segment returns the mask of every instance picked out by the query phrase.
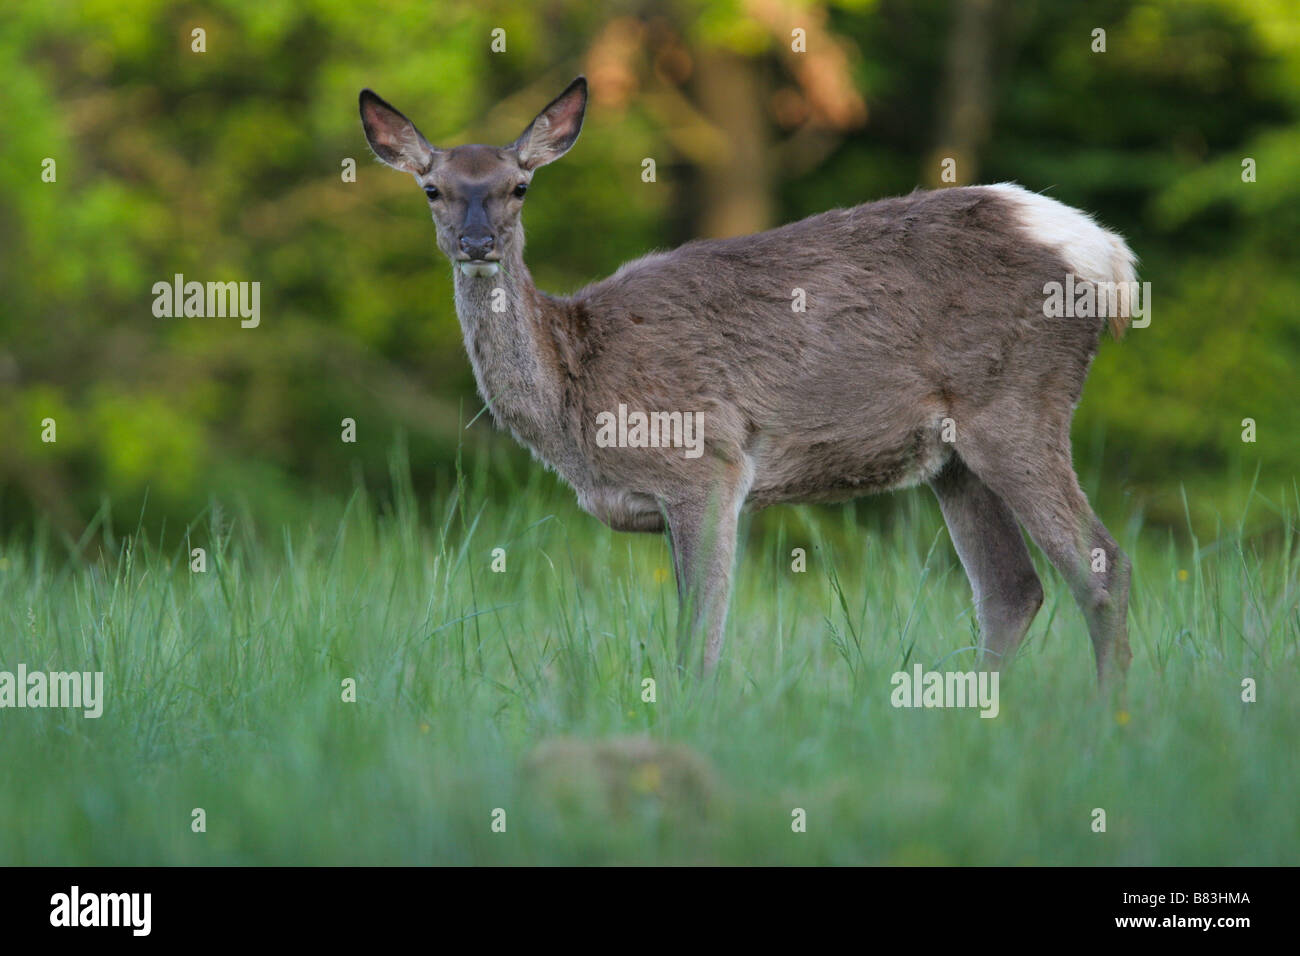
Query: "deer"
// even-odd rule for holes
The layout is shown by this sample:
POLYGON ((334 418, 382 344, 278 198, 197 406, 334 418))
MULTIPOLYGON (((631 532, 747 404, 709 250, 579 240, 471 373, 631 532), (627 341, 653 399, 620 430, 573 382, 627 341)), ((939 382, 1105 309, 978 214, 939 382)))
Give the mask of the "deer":
POLYGON ((678 590, 677 665, 681 673, 713 674, 721 657, 741 513, 782 503, 835 502, 922 484, 932 488, 973 594, 980 668, 999 671, 1013 660, 1045 595, 1021 528, 1063 578, 1086 619, 1100 687, 1123 679, 1130 664, 1127 613, 1131 562, 1093 511, 1074 471, 1069 427, 1106 323, 1117 340, 1129 323, 1127 316, 1054 316, 1043 306, 1046 286, 1069 275, 1076 285, 1135 287, 1135 257, 1124 241, 1085 213, 1012 183, 924 190, 825 212, 754 235, 699 239, 631 261, 567 297, 540 291, 525 264, 522 210, 536 171, 566 154, 579 138, 587 108, 588 84, 580 75, 507 145, 432 146, 407 117, 367 88, 358 100, 365 137, 379 162, 412 175, 426 196, 440 249, 453 267, 455 309, 480 395, 494 421, 573 488, 582 509, 616 531, 666 533, 678 590), (630 427, 613 442, 601 423, 622 407, 650 414, 703 414, 702 447, 692 456, 670 442, 648 443, 630 427))

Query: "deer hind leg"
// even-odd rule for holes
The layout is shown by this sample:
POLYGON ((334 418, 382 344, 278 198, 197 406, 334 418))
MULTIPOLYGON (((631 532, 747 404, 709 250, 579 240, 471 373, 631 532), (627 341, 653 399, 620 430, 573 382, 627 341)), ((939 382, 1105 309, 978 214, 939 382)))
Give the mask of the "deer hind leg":
POLYGON ((1023 413, 1005 409, 969 424, 966 441, 958 440, 957 451, 970 469, 995 494, 1003 500, 1066 581, 1086 619, 1094 651, 1099 681, 1105 687, 1114 677, 1123 680, 1132 657, 1126 633, 1130 562, 1092 510, 1080 487, 1071 462, 1067 425, 1052 435, 1041 434, 1050 430, 1041 422, 1026 422, 1023 413))
POLYGON ((1009 508, 958 459, 954 457, 939 475, 930 481, 941 507, 954 547, 971 584, 981 635, 980 666, 998 670, 1009 664, 1043 601, 1043 591, 1020 530, 1009 508))

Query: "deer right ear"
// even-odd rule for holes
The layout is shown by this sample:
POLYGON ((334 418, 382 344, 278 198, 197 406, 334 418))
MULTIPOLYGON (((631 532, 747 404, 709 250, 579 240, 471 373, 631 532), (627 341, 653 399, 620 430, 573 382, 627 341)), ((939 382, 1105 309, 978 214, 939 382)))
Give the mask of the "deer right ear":
POLYGON ((366 137, 372 149, 379 159, 389 166, 420 176, 431 168, 436 149, 432 147, 409 119, 368 88, 360 92, 360 113, 366 137))

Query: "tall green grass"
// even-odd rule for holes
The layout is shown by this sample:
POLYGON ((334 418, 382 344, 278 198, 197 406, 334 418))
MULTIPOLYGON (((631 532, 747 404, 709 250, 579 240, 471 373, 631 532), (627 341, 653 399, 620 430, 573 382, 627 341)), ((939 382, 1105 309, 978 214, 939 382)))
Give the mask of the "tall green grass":
POLYGON ((1254 496, 1273 533, 1257 539, 1232 525, 1207 538, 1175 537, 1106 516, 1135 562, 1130 623, 1135 659, 1125 701, 1098 698, 1086 627, 1056 574, 1039 564, 1048 595, 991 721, 970 710, 903 710, 890 707, 890 675, 906 663, 967 670, 978 638, 967 585, 927 491, 896 495, 888 520, 863 507, 772 509, 747 523, 723 665, 703 683, 673 671, 676 597, 663 539, 613 533, 576 509, 571 494, 535 469, 500 502, 500 480, 483 468, 431 497, 412 492, 399 456, 388 506, 359 490, 347 504, 320 502, 310 522, 271 529, 215 505, 176 547, 102 534, 94 548, 41 536, 0 549, 0 669, 103 670, 108 703, 98 721, 64 710, 0 710, 0 856, 4 864, 673 863, 1288 864, 1300 863, 1297 509, 1254 496), (190 572, 189 548, 207 548, 208 572, 190 572), (807 573, 791 571, 791 549, 807 549, 807 573), (1258 701, 1242 702, 1242 679, 1256 680, 1258 701), (356 679, 357 702, 342 701, 343 679, 356 679), (1093 808, 1106 810, 1106 833, 1093 832, 1093 808), (202 807, 207 832, 192 832, 192 809, 202 807), (807 832, 792 832, 794 809, 807 812, 807 832), (493 548, 505 549, 506 571, 492 571, 493 548), (657 701, 643 702, 644 679, 656 679, 657 701), (506 832, 492 831, 494 809, 505 810, 506 832))

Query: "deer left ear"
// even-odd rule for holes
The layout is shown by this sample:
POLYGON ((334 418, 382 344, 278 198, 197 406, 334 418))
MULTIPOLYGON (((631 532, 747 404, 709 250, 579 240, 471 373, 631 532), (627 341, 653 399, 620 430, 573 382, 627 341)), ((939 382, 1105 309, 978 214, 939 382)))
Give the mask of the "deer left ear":
POLYGON ((528 170, 553 162, 569 150, 576 141, 581 130, 587 101, 587 82, 584 76, 579 76, 535 118, 513 145, 518 154, 521 167, 528 170))

